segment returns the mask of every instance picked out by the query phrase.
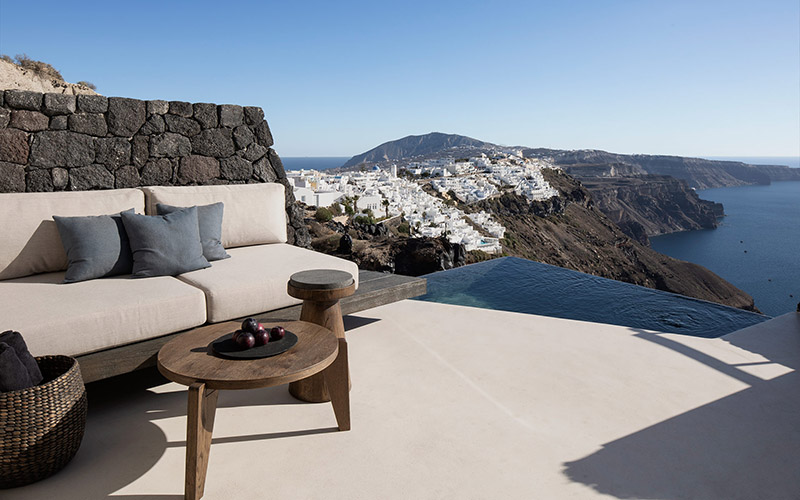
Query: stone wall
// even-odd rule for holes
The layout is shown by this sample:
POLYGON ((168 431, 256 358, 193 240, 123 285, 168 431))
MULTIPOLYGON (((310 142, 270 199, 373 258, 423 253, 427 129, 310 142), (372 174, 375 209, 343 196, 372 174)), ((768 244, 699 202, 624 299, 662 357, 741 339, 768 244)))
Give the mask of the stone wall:
POLYGON ((26 192, 126 188, 153 185, 201 185, 279 182, 286 186, 286 202, 289 242, 299 246, 309 246, 310 238, 279 157, 273 148, 273 138, 261 108, 159 100, 143 101, 134 99, 93 95, 44 94, 30 91, 0 90, 0 192, 26 192))

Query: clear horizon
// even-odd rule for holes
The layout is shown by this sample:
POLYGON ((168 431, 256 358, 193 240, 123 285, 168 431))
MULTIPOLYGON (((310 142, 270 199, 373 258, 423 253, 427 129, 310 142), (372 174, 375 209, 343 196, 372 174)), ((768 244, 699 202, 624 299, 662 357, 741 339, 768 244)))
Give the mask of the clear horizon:
POLYGON ((69 81, 91 80, 102 95, 262 106, 281 156, 353 156, 388 141, 433 130, 457 133, 494 143, 558 149, 598 149, 619 153, 664 154, 680 156, 800 157, 800 4, 795 0, 747 1, 597 2, 406 2, 398 5, 379 2, 225 2, 139 2, 135 6, 88 0, 79 8, 55 1, 37 2, 35 19, 24 2, 0 0, 0 54, 23 55, 52 64, 69 81))

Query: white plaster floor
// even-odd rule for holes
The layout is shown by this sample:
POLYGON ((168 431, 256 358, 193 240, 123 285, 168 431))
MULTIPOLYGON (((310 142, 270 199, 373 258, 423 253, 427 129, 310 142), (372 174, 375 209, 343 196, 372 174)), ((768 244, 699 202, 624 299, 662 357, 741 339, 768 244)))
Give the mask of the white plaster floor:
MULTIPOLYGON (((330 404, 301 404, 288 395, 285 386, 260 390, 221 392, 204 499, 550 499, 573 498, 800 499, 800 314, 792 313, 718 339, 706 339, 545 317, 404 300, 347 318, 350 354, 352 431, 338 433, 330 404)), ((144 375, 122 384, 91 387, 87 431, 79 453, 63 471, 37 484, 0 492, 1 499, 182 499, 185 455, 186 387, 144 375)))

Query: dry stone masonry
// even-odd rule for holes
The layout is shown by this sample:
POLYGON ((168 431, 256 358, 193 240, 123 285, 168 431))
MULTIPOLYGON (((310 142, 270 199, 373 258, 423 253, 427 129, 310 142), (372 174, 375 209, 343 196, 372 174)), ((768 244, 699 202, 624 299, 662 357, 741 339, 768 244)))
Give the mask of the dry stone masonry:
POLYGON ((309 247, 310 238, 278 154, 272 149, 273 138, 261 108, 161 100, 143 101, 134 99, 93 95, 46 94, 17 90, 0 91, 0 192, 27 192, 124 188, 154 185, 200 185, 278 182, 286 186, 289 243, 309 247))

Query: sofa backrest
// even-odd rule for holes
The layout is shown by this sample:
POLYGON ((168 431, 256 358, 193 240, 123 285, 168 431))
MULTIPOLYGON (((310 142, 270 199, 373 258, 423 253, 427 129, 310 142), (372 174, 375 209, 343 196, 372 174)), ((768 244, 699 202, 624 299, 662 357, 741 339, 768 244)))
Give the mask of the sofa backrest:
POLYGON ((219 202, 224 204, 222 228, 222 244, 226 248, 260 244, 279 243, 287 243, 287 225, 285 203, 285 187, 278 183, 258 183, 209 186, 194 186, 146 187, 142 188, 146 197, 146 213, 153 216, 156 212, 156 203, 178 206, 204 205, 219 202))
POLYGON ((61 271, 67 269, 67 258, 56 226, 52 215, 71 216, 85 216, 117 213, 132 208, 138 213, 144 213, 145 203, 143 191, 137 189, 119 189, 115 190, 93 191, 26 193, 0 193, 0 280, 10 279, 48 272, 61 271))

